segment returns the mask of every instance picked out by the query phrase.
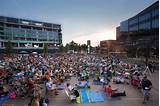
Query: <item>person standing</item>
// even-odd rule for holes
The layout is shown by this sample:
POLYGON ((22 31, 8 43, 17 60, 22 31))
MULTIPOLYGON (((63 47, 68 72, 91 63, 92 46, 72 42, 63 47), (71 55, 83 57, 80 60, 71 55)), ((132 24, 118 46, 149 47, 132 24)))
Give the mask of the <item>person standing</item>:
POLYGON ((153 67, 151 63, 150 64, 149 62, 148 67, 151 73, 153 73, 153 67))
POLYGON ((152 84, 150 80, 146 78, 148 77, 146 76, 144 76, 141 82, 142 91, 143 95, 143 102, 141 103, 145 104, 147 100, 148 102, 149 99, 149 91, 151 90, 152 86, 152 84))

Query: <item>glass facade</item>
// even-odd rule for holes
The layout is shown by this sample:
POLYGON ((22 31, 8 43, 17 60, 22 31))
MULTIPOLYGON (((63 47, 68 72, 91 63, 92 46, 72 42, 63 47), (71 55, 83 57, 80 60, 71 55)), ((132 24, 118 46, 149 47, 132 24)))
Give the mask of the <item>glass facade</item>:
MULTIPOLYGON (((148 48, 153 49, 154 47, 154 54, 154 55, 159 56, 158 54, 159 52, 159 16, 159 1, 157 1, 151 5, 134 16, 128 19, 128 27, 124 20, 120 24, 120 28, 118 27, 116 28, 117 44, 117 45, 121 45, 122 44, 122 47, 129 53, 127 54, 133 56, 137 57, 137 54, 136 52, 135 54, 133 48, 136 48, 143 49, 143 50, 148 48), (127 28, 128 30, 128 32, 124 33, 122 32, 126 31, 127 28), (148 46, 147 48, 145 45, 146 43, 148 46), (123 45, 122 43, 120 42, 123 42, 123 45)), ((145 56, 145 51, 141 51, 141 54, 138 54, 140 56, 145 56)), ((148 51, 151 52, 148 54, 151 54, 152 51, 148 51)), ((148 55, 148 56, 152 56, 153 55, 148 55)))
POLYGON ((153 20, 152 21, 152 28, 159 28, 159 19, 155 19, 153 20))
POLYGON ((151 25, 150 26, 151 22, 147 21, 149 22, 146 22, 139 24, 139 30, 149 30, 151 25))
POLYGON ((16 18, 0 16, 0 44, 3 48, 8 40, 10 40, 12 43, 14 47, 21 47, 26 48, 30 47, 34 48, 36 44, 37 46, 42 48, 44 44, 45 43, 46 43, 51 46, 48 47, 54 47, 61 44, 62 42, 61 25, 49 23, 43 22, 34 21, 30 20, 16 18))
POLYGON ((129 25, 133 25, 138 23, 138 17, 136 17, 134 18, 129 20, 129 25))
POLYGON ((58 36, 58 32, 51 31, 47 31, 37 30, 32 29, 16 28, 10 28, 6 27, 6 29, 5 27, 3 31, 0 32, 4 32, 4 34, 0 33, 0 36, 5 36, 3 35, 7 36, 6 41, 9 36, 10 38, 10 40, 18 40, 17 38, 25 39, 27 38, 31 38, 36 39, 42 41, 42 40, 49 41, 53 41, 57 40, 57 43, 59 38, 58 36))
POLYGON ((135 26, 129 27, 129 31, 138 31, 138 25, 133 25, 135 26))
POLYGON ((151 13, 149 13, 151 12, 147 13, 143 15, 139 16, 139 22, 141 22, 147 20, 151 18, 151 13))
MULTIPOLYGON (((127 21, 124 21, 120 23, 120 31, 123 32, 127 32, 127 29, 132 32, 134 31, 136 32, 144 30, 150 30, 154 29, 159 28, 159 11, 158 7, 154 6, 152 7, 146 9, 148 10, 144 10, 135 16, 129 19, 128 20, 128 24, 127 26, 127 21)), ((155 5, 157 5, 156 3, 155 5)))
POLYGON ((152 17, 159 16, 159 9, 156 9, 152 11, 152 17))
POLYGON ((121 22, 120 25, 120 31, 124 32, 128 32, 128 20, 121 22))

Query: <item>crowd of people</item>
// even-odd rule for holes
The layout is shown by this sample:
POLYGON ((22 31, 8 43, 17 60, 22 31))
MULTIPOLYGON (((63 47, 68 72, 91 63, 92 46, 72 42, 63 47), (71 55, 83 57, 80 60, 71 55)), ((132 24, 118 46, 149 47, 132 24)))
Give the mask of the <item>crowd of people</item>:
MULTIPOLYGON (((40 54, 32 54, 24 55, 20 54, 22 55, 18 55, 11 57, 3 57, 0 61, 1 65, 0 70, 0 97, 8 95, 12 93, 15 93, 17 97, 31 97, 30 106, 40 106, 39 101, 41 100, 43 104, 47 104, 49 100, 45 100, 49 94, 50 95, 57 95, 59 94, 58 85, 59 85, 71 79, 72 76, 75 76, 80 81, 75 85, 81 87, 82 83, 81 81, 86 81, 85 86, 90 87, 90 86, 87 81, 91 78, 98 81, 102 83, 103 87, 107 84, 112 80, 117 83, 129 83, 130 78, 132 79, 131 81, 134 86, 134 84, 139 87, 140 83, 138 85, 135 81, 139 78, 139 74, 133 72, 137 71, 140 72, 137 67, 137 66, 125 63, 115 56, 107 57, 103 57, 92 55, 76 54, 63 54, 48 56, 44 56, 40 54), (45 94, 42 93, 45 91, 45 94), (40 99, 43 98, 43 100, 40 99)), ((113 97, 117 97, 115 96, 121 95, 125 96, 126 94, 125 92, 119 93, 113 93, 113 91, 111 87, 111 85, 109 85, 107 89, 106 87, 106 92, 107 92, 113 97)), ((69 82, 65 85, 68 89, 68 91, 71 91, 69 82)), ((76 97, 80 96, 79 95, 76 90, 74 90, 76 97)))

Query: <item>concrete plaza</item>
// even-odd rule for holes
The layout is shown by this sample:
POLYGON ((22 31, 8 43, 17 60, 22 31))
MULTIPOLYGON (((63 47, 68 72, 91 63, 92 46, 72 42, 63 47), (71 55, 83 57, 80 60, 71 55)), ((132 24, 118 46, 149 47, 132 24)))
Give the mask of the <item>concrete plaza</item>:
MULTIPOLYGON (((130 85, 122 84, 115 84, 111 83, 113 87, 113 88, 118 87, 120 91, 121 91, 125 90, 127 95, 126 97, 122 97, 113 99, 107 99, 103 102, 94 103, 82 104, 70 103, 70 102, 67 97, 63 90, 59 92, 59 95, 55 96, 49 96, 50 103, 49 106, 159 106, 159 72, 157 71, 150 76, 147 77, 152 81, 153 85, 153 87, 151 91, 151 97, 148 103, 146 104, 142 104, 142 100, 143 100, 141 92, 137 89, 130 85)), ((29 98, 26 99, 18 98, 15 100, 10 100, 3 106, 27 106, 27 105, 29 102, 29 98)), ((98 90, 102 90, 102 86, 98 85, 93 85, 92 83, 91 88, 91 89, 98 90)), ((75 77, 73 77, 70 82, 72 85, 77 79, 75 77)))

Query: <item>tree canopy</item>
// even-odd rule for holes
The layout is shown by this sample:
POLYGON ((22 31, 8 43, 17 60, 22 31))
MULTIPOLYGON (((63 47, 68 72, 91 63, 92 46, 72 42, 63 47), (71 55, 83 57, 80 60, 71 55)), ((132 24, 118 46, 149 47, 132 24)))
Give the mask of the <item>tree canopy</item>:
POLYGON ((75 42, 72 40, 72 41, 66 44, 65 46, 61 45, 59 49, 60 52, 67 52, 69 50, 73 50, 78 52, 85 51, 86 53, 87 49, 87 45, 85 44, 79 44, 75 42))

